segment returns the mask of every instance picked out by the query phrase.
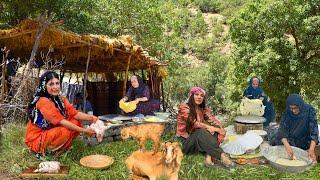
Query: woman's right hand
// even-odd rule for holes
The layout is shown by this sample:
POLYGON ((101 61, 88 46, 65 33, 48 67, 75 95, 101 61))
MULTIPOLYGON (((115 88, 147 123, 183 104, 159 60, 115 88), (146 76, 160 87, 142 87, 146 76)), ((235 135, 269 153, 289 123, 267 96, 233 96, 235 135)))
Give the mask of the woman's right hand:
POLYGON ((220 129, 219 127, 217 132, 220 134, 225 135, 226 135, 226 130, 225 129, 221 127, 220 129))
POLYGON ((98 118, 97 116, 93 115, 88 115, 91 117, 89 118, 93 123, 97 122, 98 118))
POLYGON ((284 145, 285 148, 289 157, 292 159, 294 158, 294 154, 292 149, 289 144, 289 147, 288 145, 284 145))
POLYGON ((91 137, 92 137, 96 134, 94 130, 90 128, 85 128, 83 132, 84 132, 86 136, 91 137))
POLYGON ((126 102, 128 99, 126 96, 124 97, 119 101, 121 101, 126 102))
POLYGON ((213 133, 217 131, 217 128, 213 126, 208 126, 206 129, 211 133, 209 134, 215 134, 213 133))

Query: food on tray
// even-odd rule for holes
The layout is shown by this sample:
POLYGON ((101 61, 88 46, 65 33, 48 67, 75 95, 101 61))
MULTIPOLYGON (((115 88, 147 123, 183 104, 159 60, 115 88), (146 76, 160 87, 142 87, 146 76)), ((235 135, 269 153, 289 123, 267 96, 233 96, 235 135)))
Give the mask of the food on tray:
POLYGON ((240 111, 242 115, 251 115, 262 116, 264 113, 265 106, 263 105, 262 100, 258 99, 252 99, 244 98, 241 103, 240 106, 240 111))
POLYGON ((111 120, 109 121, 113 124, 122 124, 123 122, 119 120, 111 120))
POLYGON ((306 162, 302 160, 296 160, 298 159, 293 160, 282 158, 278 158, 276 161, 276 163, 281 165, 288 166, 303 166, 307 165, 307 162, 306 162))
POLYGON ((247 131, 255 133, 260 136, 263 136, 267 135, 267 132, 263 130, 249 130, 247 131))
POLYGON ((150 122, 157 122, 162 121, 162 120, 156 117, 148 117, 144 119, 145 121, 150 122))

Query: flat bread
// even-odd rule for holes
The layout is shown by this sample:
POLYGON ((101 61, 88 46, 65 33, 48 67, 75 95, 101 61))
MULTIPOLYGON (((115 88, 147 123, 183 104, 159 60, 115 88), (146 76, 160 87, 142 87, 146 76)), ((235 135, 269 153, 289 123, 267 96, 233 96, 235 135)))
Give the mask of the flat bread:
POLYGON ((282 158, 278 158, 276 161, 276 163, 284 166, 306 166, 307 164, 308 163, 302 160, 293 160, 282 158))

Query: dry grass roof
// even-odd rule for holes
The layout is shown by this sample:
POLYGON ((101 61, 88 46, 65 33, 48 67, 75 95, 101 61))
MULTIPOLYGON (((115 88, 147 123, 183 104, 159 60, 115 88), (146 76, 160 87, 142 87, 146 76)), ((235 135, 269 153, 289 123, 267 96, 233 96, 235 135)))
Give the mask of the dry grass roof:
MULTIPOLYGON (((52 52, 51 57, 59 60, 64 57, 65 61, 63 68, 66 72, 85 72, 89 46, 91 46, 91 56, 89 67, 89 72, 116 72, 125 71, 127 66, 129 56, 131 55, 131 61, 129 70, 146 69, 150 66, 155 67, 153 66, 165 65, 152 57, 140 46, 135 44, 130 36, 121 36, 117 39, 102 35, 95 35, 89 34, 85 35, 81 35, 71 32, 64 31, 58 27, 58 23, 52 23, 46 30, 42 36, 38 52, 47 52, 50 46, 55 50, 52 52)), ((23 21, 14 28, 5 30, 0 30, 0 48, 5 46, 10 50, 10 54, 16 57, 20 57, 22 60, 29 59, 35 40, 38 25, 37 21, 27 19, 23 21)), ((38 54, 37 58, 40 58, 38 54)))

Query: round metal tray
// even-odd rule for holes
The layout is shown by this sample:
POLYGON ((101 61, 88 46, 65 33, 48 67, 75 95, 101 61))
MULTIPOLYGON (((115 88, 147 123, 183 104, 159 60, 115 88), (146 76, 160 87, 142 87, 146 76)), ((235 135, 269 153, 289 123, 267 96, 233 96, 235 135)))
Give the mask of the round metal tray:
POLYGON ((263 156, 269 161, 272 166, 281 171, 296 173, 299 173, 309 169, 311 167, 312 163, 312 162, 308 157, 308 153, 305 151, 296 147, 291 146, 295 156, 298 160, 302 160, 306 162, 307 164, 308 165, 300 166, 287 166, 276 163, 276 160, 279 158, 284 158, 289 159, 288 155, 284 147, 285 146, 270 146, 263 151, 263 156))
POLYGON ((236 122, 245 123, 262 123, 266 121, 267 120, 263 117, 257 116, 236 116, 235 119, 236 122))

